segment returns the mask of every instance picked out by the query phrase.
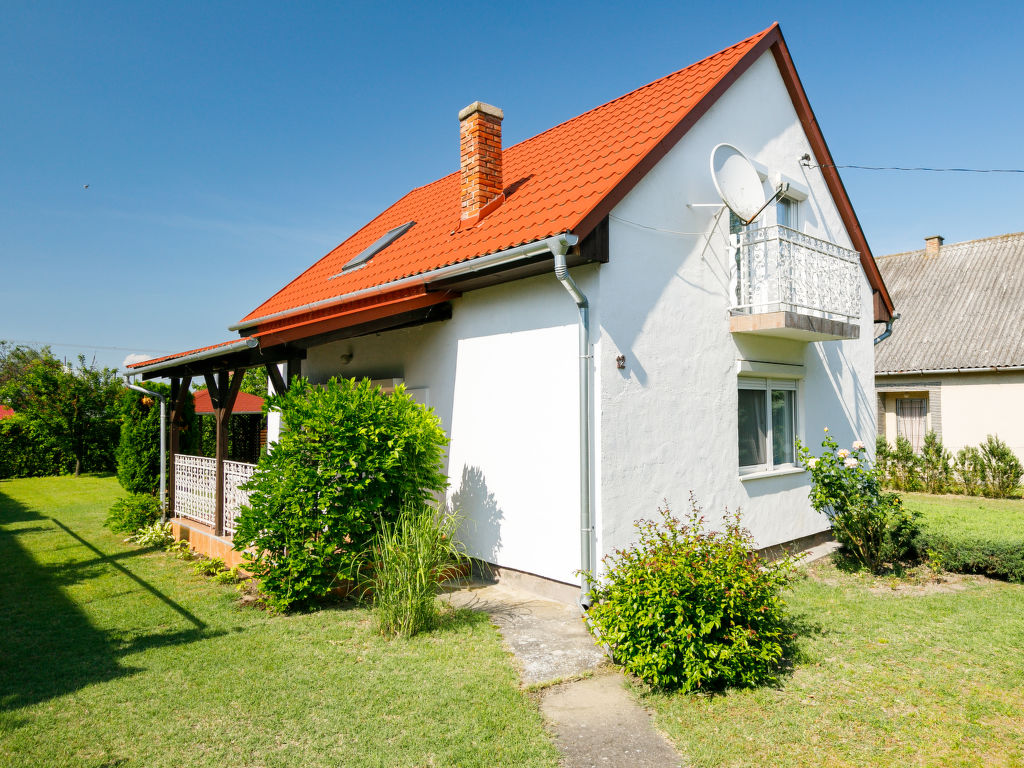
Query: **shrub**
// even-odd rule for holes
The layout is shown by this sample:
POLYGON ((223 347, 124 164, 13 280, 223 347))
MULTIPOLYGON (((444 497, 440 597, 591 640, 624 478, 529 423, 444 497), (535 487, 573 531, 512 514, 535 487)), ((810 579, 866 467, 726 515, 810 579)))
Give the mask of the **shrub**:
POLYGON ((920 490, 923 486, 920 480, 919 467, 919 458, 914 452, 912 444, 906 437, 898 436, 896 440, 895 448, 890 457, 890 470, 891 486, 897 490, 910 491, 920 490))
POLYGON ((978 449, 969 445, 958 452, 953 464, 953 472, 962 492, 968 495, 976 495, 981 492, 986 476, 984 461, 978 449))
POLYGON ((828 517, 837 539, 856 562, 877 574, 887 564, 914 556, 914 542, 917 532, 916 515, 904 509, 899 494, 883 491, 879 473, 866 465, 863 443, 856 441, 850 449, 840 449, 837 442, 828 434, 826 429, 826 435, 822 443, 823 453, 815 458, 805 446, 799 445, 801 461, 812 474, 811 502, 814 508, 828 517))
POLYGON ((952 474, 950 452, 944 448, 935 432, 929 431, 925 436, 919 461, 922 482, 926 491, 935 494, 948 492, 952 474))
POLYGON ((372 594, 374 619, 378 630, 383 635, 408 637, 434 627, 439 616, 436 597, 441 583, 454 575, 463 559, 463 548, 454 537, 459 523, 455 515, 427 504, 406 505, 393 523, 385 523, 374 539, 368 566, 371 570, 368 586, 372 594))
MULTIPOLYGON (((124 489, 131 493, 157 494, 159 487, 160 465, 160 403, 158 398, 145 395, 135 390, 124 389, 119 402, 120 422, 119 440, 116 451, 117 473, 118 480, 124 489)), ((181 435, 180 453, 192 454, 197 446, 197 423, 192 398, 187 397, 183 415, 184 425, 181 435)), ((171 419, 170 386, 155 382, 146 382, 146 388, 168 397, 167 412, 168 426, 171 419)))
POLYGON ((1005 498, 1015 494, 1024 474, 1024 469, 1020 461, 1006 443, 995 436, 988 435, 985 442, 980 445, 980 452, 985 470, 984 492, 986 496, 1005 498))
POLYGON ((227 571, 225 564, 221 558, 202 558, 193 565, 193 570, 196 574, 208 576, 215 576, 222 572, 227 571))
POLYGON ((269 399, 269 407, 281 409, 283 434, 270 453, 262 457, 246 488, 250 491, 249 506, 242 509, 236 524, 235 549, 246 550, 245 568, 259 580, 269 605, 282 610, 325 596, 343 573, 351 572, 360 553, 365 552, 384 523, 394 521, 405 504, 421 504, 446 487, 447 479, 442 470, 443 447, 448 443, 436 414, 415 402, 401 386, 390 396, 367 380, 333 379, 320 388, 297 378, 287 392, 269 399))
POLYGON ((955 507, 925 507, 918 542, 919 548, 946 570, 965 573, 977 573, 1024 583, 1024 517, 1017 509, 993 509, 981 506, 992 502, 961 503, 955 507))
POLYGON ((133 534, 127 538, 127 541, 146 547, 166 547, 174 542, 171 523, 165 523, 155 522, 150 525, 140 528, 133 534))
POLYGON ((161 516, 161 510, 159 502, 156 498, 146 494, 133 494, 114 502, 109 511, 104 525, 114 532, 133 534, 140 529, 145 528, 158 521, 161 516))
POLYGON ((591 589, 590 629, 600 640, 612 646, 616 662, 652 686, 693 692, 762 685, 776 679, 788 633, 781 591, 789 583, 794 565, 790 558, 769 564, 757 556, 751 535, 742 527, 739 513, 725 516, 723 530, 707 530, 700 509, 691 497, 691 511, 686 523, 673 516, 668 509, 659 509, 660 521, 637 521, 638 543, 604 558, 605 576, 591 589))
POLYGON ((37 433, 26 420, 17 415, 0 421, 0 479, 54 475, 66 470, 66 461, 54 442, 47 439, 45 435, 37 433))
POLYGON ((878 435, 876 439, 876 462, 875 466, 878 473, 879 481, 886 487, 894 487, 893 480, 891 476, 892 468, 892 449, 884 435, 878 435))

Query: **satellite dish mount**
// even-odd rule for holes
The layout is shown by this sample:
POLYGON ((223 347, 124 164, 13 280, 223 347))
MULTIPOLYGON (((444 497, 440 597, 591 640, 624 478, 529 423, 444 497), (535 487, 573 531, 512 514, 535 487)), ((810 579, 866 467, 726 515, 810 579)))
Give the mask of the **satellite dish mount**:
POLYGON ((712 150, 710 160, 711 176, 716 189, 723 203, 745 225, 751 224, 771 203, 776 201, 788 188, 788 184, 781 183, 772 197, 766 201, 760 175, 751 161, 738 148, 726 143, 720 143, 712 150))

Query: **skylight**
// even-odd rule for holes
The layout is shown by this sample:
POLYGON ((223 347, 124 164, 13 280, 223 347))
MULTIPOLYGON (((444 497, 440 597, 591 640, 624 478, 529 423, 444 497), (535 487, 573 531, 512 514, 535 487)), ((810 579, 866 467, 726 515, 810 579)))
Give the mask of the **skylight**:
POLYGON ((332 275, 330 279, 334 278, 363 266, 367 262, 404 234, 415 225, 416 221, 410 221, 389 231, 345 264, 340 273, 332 275))

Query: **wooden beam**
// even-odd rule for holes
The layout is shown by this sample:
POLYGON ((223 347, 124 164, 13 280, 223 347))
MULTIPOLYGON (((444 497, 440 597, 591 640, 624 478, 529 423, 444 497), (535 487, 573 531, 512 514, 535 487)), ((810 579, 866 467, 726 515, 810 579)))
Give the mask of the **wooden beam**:
POLYGON ((265 366, 270 380, 276 394, 284 394, 288 390, 288 385, 281 373, 277 363, 266 363, 265 366))
POLYGON ((217 380, 214 372, 204 373, 204 377, 211 400, 211 405, 215 411, 219 407, 220 399, 220 394, 217 380))

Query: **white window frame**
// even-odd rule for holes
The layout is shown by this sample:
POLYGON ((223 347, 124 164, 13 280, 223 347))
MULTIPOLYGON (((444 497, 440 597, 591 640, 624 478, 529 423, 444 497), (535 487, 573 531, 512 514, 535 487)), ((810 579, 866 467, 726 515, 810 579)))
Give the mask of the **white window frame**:
MULTIPOLYGON (((739 376, 737 382, 737 390, 759 391, 764 392, 765 403, 766 432, 764 445, 766 464, 740 465, 738 470, 741 477, 755 475, 789 473, 803 470, 797 461, 796 440, 800 435, 800 384, 798 379, 782 378, 766 378, 739 376), (794 461, 781 464, 774 464, 774 444, 772 404, 772 393, 777 390, 793 392, 792 405, 792 427, 794 439, 793 452, 794 461)), ((739 436, 738 409, 737 411, 737 445, 739 436)))
POLYGON ((784 224, 780 219, 779 212, 783 209, 778 205, 776 205, 776 223, 789 229, 797 231, 801 231, 801 209, 800 200, 789 195, 783 195, 778 202, 781 203, 785 202, 789 215, 789 220, 784 224))

